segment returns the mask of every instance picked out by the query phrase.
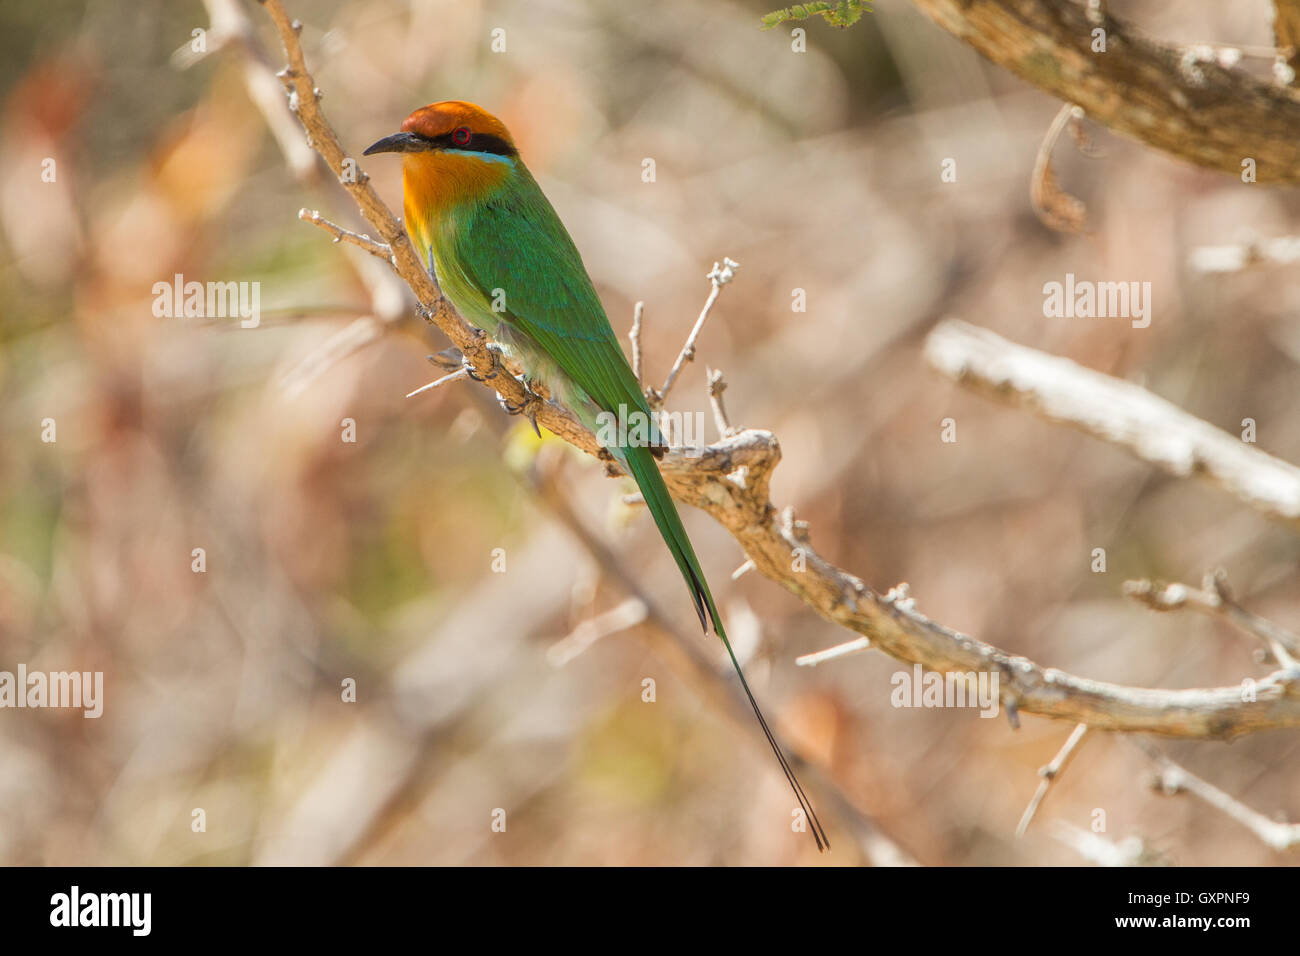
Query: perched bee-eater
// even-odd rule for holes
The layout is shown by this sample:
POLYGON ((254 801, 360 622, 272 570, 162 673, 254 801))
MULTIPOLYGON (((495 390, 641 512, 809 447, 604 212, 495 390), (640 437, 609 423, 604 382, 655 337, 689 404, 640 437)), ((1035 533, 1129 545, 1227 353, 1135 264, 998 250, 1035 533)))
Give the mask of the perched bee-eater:
POLYGON ((766 722, 742 674, 694 550, 656 464, 665 447, 640 386, 623 353, 572 239, 522 160, 505 125, 479 107, 463 101, 447 101, 419 108, 402 123, 401 131, 372 144, 364 153, 402 153, 405 227, 411 239, 450 302, 466 320, 482 328, 525 369, 528 382, 541 382, 597 436, 619 434, 606 448, 636 482, 657 527, 685 579, 705 631, 710 624, 724 644, 763 731, 808 820, 819 850, 828 845, 823 828, 766 722), (631 422, 633 427, 612 429, 609 422, 631 422))

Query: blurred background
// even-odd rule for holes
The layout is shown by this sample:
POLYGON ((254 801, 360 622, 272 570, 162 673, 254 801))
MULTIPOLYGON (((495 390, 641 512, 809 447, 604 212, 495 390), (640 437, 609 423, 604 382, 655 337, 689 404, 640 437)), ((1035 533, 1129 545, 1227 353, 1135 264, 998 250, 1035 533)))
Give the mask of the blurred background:
MULTIPOLYGON (((794 658, 853 638, 757 574, 729 578, 745 557, 725 531, 697 511, 684 517, 769 718, 823 773, 809 786, 836 848, 826 857, 790 826, 791 795, 754 725, 733 721, 650 647, 649 628, 597 549, 574 534, 566 509, 715 660, 655 529, 597 464, 503 416, 487 390, 461 381, 407 400, 404 394, 442 373, 425 359, 449 343, 413 316, 407 293, 377 261, 295 218, 303 205, 354 229, 362 225, 344 191, 307 156, 261 64, 282 65, 279 41, 256 3, 0 1, 0 670, 103 670, 104 716, 65 710, 0 710, 0 862, 11 864, 848 864, 908 858, 927 865, 1086 863, 1056 825, 1090 828, 1102 809, 1107 842, 1141 841, 1148 863, 1285 864, 1237 824, 1192 799, 1152 793, 1150 761, 1126 738, 1090 734, 1022 840, 1014 827, 1071 724, 1024 715, 1019 731, 969 710, 894 709, 890 677, 912 668, 874 651, 808 669, 794 658), (188 280, 260 282, 262 323, 155 316, 153 283, 188 280), (213 13, 245 34, 203 54, 191 46, 213 13)), ((817 550, 881 591, 905 580, 927 616, 1033 660, 1093 679, 1160 688, 1226 685, 1266 673, 1251 642, 1203 615, 1154 615, 1119 596, 1126 577, 1198 581, 1206 568, 1224 567, 1244 604, 1286 626, 1300 626, 1297 537, 1211 487, 1172 479, 1110 446, 960 390, 925 366, 924 334, 947 315, 1141 384, 1234 435, 1253 417, 1263 450, 1300 462, 1300 295, 1287 267, 1204 276, 1187 265, 1196 247, 1293 234, 1300 209, 1295 193, 1194 169, 1091 127, 1100 157, 1057 147, 1057 179, 1088 206, 1089 233, 1065 236, 1042 225, 1028 201, 1035 155, 1060 103, 985 62, 900 0, 885 0, 847 32, 807 21, 807 52, 793 52, 790 28, 758 29, 775 0, 627 3, 611 0, 290 0, 327 114, 353 156, 427 101, 468 98, 503 118, 580 248, 620 336, 643 299, 647 378, 662 381, 710 289, 705 274, 724 255, 740 262, 668 404, 708 413, 705 366, 724 370, 733 422, 775 431, 784 450, 772 497, 810 523, 817 550), (1077 277, 1153 283, 1152 322, 1043 318, 1042 285, 1077 277), (1091 571, 1093 548, 1107 549, 1107 572, 1091 571), (939 440, 946 417, 957 421, 957 443, 939 440)), ((1172 758, 1269 817, 1300 819, 1298 735, 1278 731, 1226 742, 1161 743, 1172 758)), ((1111 11, 1169 40, 1270 45, 1268 2, 1113 2, 1111 11)), ((382 196, 400 209, 400 165, 382 155, 364 162, 382 196)))

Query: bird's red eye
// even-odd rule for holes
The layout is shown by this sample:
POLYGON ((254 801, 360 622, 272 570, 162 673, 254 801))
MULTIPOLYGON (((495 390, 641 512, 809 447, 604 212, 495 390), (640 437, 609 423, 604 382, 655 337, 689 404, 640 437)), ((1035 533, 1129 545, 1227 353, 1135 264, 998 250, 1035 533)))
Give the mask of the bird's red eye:
POLYGON ((468 145, 471 139, 471 132, 469 128, 465 127, 461 127, 454 130, 452 134, 452 141, 457 146, 464 146, 468 145))

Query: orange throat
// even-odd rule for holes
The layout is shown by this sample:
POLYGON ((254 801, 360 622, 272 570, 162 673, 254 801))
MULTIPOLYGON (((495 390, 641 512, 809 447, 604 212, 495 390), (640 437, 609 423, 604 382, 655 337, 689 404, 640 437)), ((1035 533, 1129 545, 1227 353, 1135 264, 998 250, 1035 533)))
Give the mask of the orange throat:
POLYGON ((403 158, 404 213, 409 232, 423 251, 431 246, 433 231, 451 226, 457 211, 480 203, 498 193, 513 170, 513 161, 483 159, 475 156, 445 151, 406 154, 403 158))

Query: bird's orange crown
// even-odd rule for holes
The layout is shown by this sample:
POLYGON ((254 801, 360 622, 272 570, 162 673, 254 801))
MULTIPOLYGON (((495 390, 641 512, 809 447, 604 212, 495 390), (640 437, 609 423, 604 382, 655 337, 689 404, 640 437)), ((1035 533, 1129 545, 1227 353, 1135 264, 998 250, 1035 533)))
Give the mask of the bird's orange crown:
POLYGON ((430 104, 416 110, 402 123, 402 132, 413 133, 432 141, 437 141, 450 136, 453 147, 466 147, 469 143, 457 143, 455 134, 459 130, 468 130, 471 143, 475 136, 491 145, 490 140, 495 140, 513 151, 514 144, 509 132, 501 121, 477 105, 467 102, 454 100, 430 104))

